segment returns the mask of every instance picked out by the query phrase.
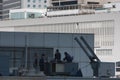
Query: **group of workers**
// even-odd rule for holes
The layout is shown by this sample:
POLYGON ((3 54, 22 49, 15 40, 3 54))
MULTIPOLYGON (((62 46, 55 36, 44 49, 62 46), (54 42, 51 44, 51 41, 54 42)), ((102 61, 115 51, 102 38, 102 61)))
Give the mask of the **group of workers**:
POLYGON ((43 55, 42 53, 40 60, 37 53, 34 55, 35 59, 33 65, 34 68, 37 69, 40 67, 40 70, 43 71, 44 71, 44 63, 47 62, 47 58, 44 53, 43 55))
MULTIPOLYGON (((64 56, 63 61, 68 62, 72 62, 73 58, 73 57, 66 52, 64 52, 65 58, 64 56)), ((55 61, 57 62, 61 62, 61 54, 57 48, 55 55, 55 61)))
MULTIPOLYGON (((37 53, 36 55, 35 53, 34 57, 35 57, 33 65, 34 68, 36 69, 40 68, 40 71, 44 71, 44 63, 48 62, 47 58, 45 54, 42 54, 40 60, 37 53)), ((65 57, 64 57, 62 62, 61 58, 61 54, 58 49, 56 49, 54 59, 50 62, 58 62, 56 63, 63 62, 72 62, 73 58, 73 57, 66 52, 64 52, 65 57)))
MULTIPOLYGON (((45 54, 41 54, 41 55, 40 59, 37 53, 34 54, 34 59, 33 66, 37 72, 37 70, 39 70, 44 72, 45 73, 46 72, 46 68, 44 67, 48 66, 44 63, 48 63, 47 56, 45 54)), ((71 63, 73 61, 73 57, 71 55, 66 52, 64 52, 64 56, 66 56, 62 59, 64 60, 61 60, 61 54, 57 48, 55 52, 54 58, 51 62, 50 60, 50 63, 62 63, 66 62, 71 63)), ((24 66, 21 66, 19 70, 19 76, 23 75, 23 71, 24 67, 23 69, 24 66)), ((81 76, 82 78, 82 73, 80 68, 76 73, 75 76, 81 76)))

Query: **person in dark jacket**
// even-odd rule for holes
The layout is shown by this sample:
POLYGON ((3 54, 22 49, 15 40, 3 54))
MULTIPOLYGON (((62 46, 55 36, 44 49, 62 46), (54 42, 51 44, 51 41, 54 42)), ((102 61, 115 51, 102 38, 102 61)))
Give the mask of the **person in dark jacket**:
POLYGON ((66 52, 64 52, 65 57, 62 59, 67 62, 72 62, 73 58, 73 57, 66 52))
POLYGON ((43 71, 44 71, 44 67, 45 59, 45 54, 42 54, 40 59, 39 62, 40 70, 43 71))
POLYGON ((60 62, 61 60, 61 54, 58 49, 57 49, 55 53, 55 61, 60 62))
POLYGON ((39 65, 38 54, 36 52, 34 55, 34 58, 33 67, 37 70, 38 65, 39 67, 38 63, 39 65))

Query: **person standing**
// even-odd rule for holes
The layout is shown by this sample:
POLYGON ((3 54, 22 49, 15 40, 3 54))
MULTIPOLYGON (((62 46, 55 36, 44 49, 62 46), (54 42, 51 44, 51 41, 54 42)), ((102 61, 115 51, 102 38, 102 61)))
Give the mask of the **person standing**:
POLYGON ((40 71, 44 71, 44 70, 45 65, 44 67, 46 60, 45 54, 42 54, 40 60, 39 61, 40 71))
POLYGON ((61 54, 58 49, 57 49, 55 53, 55 61, 60 62, 61 62, 61 54))
POLYGON ((38 66, 39 63, 38 58, 38 54, 36 52, 34 55, 34 59, 33 66, 37 71, 37 69, 39 65, 38 66))

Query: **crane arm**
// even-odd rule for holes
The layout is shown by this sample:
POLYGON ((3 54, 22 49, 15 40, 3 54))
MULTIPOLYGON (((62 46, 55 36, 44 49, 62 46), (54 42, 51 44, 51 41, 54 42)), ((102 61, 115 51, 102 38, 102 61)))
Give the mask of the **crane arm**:
POLYGON ((76 36, 74 39, 75 41, 76 39, 76 41, 86 54, 92 63, 92 57, 86 50, 82 44, 76 36))
POLYGON ((76 41, 86 54, 90 60, 91 67, 93 70, 93 76, 99 77, 98 76, 98 70, 100 65, 100 61, 96 55, 95 54, 93 50, 92 52, 92 50, 83 37, 80 37, 80 38, 87 47, 90 52, 91 52, 93 56, 90 55, 84 47, 82 43, 81 43, 77 37, 75 37, 74 40, 76 40, 76 41), (96 59, 98 61, 93 60, 96 59))
POLYGON ((95 60, 96 58, 97 62, 101 62, 92 49, 85 39, 81 36, 80 38, 84 43, 93 56, 95 60))

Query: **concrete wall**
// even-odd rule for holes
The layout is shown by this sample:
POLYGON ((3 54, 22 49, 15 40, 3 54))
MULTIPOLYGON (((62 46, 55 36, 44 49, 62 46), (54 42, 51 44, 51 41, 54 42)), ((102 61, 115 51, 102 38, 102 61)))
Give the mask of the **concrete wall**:
POLYGON ((16 76, 10 77, 6 76, 4 77, 0 77, 0 80, 46 80, 46 77, 20 77, 16 76))
POLYGON ((90 78, 82 77, 84 78, 78 77, 67 77, 63 76, 65 77, 60 76, 58 77, 56 76, 50 77, 48 75, 47 80, 120 80, 119 78, 90 78))
POLYGON ((4 77, 0 77, 0 80, 120 80, 120 78, 87 78, 73 77, 66 77, 64 76, 65 77, 62 76, 57 77, 59 76, 54 76, 50 77, 50 76, 45 77, 47 76, 43 77, 16 77, 18 76, 14 77, 16 76, 12 77, 6 77, 8 76, 4 77))

